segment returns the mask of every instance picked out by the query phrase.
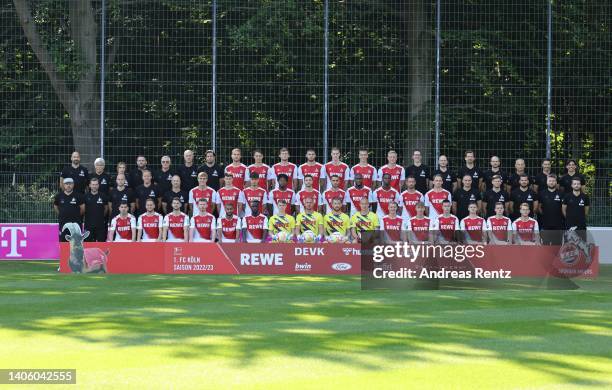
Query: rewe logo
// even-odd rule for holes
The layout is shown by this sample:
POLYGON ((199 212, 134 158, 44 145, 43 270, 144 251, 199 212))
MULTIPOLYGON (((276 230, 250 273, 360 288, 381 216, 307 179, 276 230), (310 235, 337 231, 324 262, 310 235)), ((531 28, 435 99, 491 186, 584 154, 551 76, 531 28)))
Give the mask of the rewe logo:
POLYGON ((18 251, 19 248, 25 248, 27 245, 27 228, 25 227, 13 226, 15 227, 2 227, 0 234, 0 247, 4 248, 8 248, 8 252, 5 257, 23 257, 18 251), (6 235, 8 239, 5 239, 5 232, 10 232, 6 235), (19 238, 21 233, 21 239, 19 238))
POLYGON ((242 253, 240 256, 240 265, 253 265, 255 266, 260 265, 270 265, 279 266, 283 265, 283 253, 242 253))

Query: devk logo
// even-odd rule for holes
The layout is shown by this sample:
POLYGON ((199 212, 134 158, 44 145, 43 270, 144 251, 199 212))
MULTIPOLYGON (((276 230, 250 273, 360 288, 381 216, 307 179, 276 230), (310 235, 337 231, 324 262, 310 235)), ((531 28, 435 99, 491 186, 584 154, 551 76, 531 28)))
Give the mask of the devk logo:
POLYGON ((2 227, 0 233, 0 247, 4 248, 8 248, 9 251, 6 255, 6 257, 23 257, 18 251, 19 248, 25 248, 27 245, 27 231, 26 227, 11 226, 9 227, 2 227), (21 232, 22 238, 19 238, 21 232))

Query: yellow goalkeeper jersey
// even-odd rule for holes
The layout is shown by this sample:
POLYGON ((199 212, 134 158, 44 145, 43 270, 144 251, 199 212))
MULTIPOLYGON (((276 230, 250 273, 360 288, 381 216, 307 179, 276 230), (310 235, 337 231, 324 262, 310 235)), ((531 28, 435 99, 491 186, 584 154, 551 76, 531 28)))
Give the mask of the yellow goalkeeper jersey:
POLYGON ((292 234, 295 227, 295 219, 290 215, 286 215, 282 216, 278 215, 274 215, 269 218, 268 227, 270 234, 276 234, 282 231, 287 233, 292 234))
POLYGON ((324 218, 324 222, 325 234, 328 236, 336 232, 346 235, 347 232, 350 226, 350 219, 345 213, 341 213, 337 215, 331 213, 327 213, 324 218))
POLYGON ((322 215, 318 212, 313 212, 309 214, 302 212, 297 215, 296 221, 296 225, 299 229, 300 233, 304 233, 304 232, 309 230, 318 235, 319 233, 319 226, 323 224, 323 219, 322 215))
POLYGON ((371 212, 364 216, 360 213, 355 213, 350 219, 350 227, 355 228, 357 232, 377 230, 379 226, 379 222, 378 217, 375 213, 371 212))

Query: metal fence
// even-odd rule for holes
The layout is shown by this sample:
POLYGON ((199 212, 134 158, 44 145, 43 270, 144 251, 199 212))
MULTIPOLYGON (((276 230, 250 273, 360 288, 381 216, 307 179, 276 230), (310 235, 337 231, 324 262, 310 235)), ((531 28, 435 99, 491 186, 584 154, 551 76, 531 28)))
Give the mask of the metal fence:
POLYGON ((610 147, 610 7, 609 2, 496 1, 444 2, 373 0, 300 2, 295 0, 128 1, 106 0, 77 2, 41 0, 1 2, 2 40, 0 44, 0 101, 6 109, 0 118, 1 178, 0 215, 3 221, 53 221, 49 194, 56 191, 56 175, 74 147, 86 144, 91 152, 85 155, 86 163, 103 154, 112 173, 117 162, 126 161, 132 167, 137 154, 145 154, 156 168, 161 154, 169 154, 177 164, 184 148, 194 149, 200 162, 204 151, 213 148, 225 164, 233 147, 242 147, 247 165, 254 147, 264 150, 266 163, 275 163, 279 147, 288 147, 296 164, 303 161, 306 148, 313 147, 325 162, 332 146, 340 146, 345 162, 356 164, 358 147, 368 147, 373 165, 384 165, 387 149, 398 149, 402 165, 410 165, 412 150, 421 149, 429 166, 436 165, 439 154, 447 155, 454 170, 461 164, 464 150, 475 150, 479 166, 487 168, 490 155, 500 155, 505 170, 512 171, 515 158, 525 158, 529 170, 535 174, 543 157, 552 157, 556 173, 562 173, 565 160, 575 158, 588 179, 588 190, 594 201, 590 224, 612 226, 610 147), (90 119, 90 125, 76 124, 77 109, 70 110, 48 68, 52 63, 66 89, 77 101, 82 95, 92 99, 92 105, 79 107, 90 119), (95 33, 94 73, 88 78, 87 51, 78 50, 88 31, 95 33), (23 25, 28 12, 47 57, 41 57, 23 25), (87 16, 94 30, 87 30, 87 16))

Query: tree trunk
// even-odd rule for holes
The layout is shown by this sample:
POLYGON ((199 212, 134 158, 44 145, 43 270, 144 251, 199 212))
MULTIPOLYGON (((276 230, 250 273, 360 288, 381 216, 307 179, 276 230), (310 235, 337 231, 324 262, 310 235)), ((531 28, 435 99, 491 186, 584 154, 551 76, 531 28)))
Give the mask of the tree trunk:
POLYGON ((410 163, 410 157, 414 148, 422 151, 424 162, 432 162, 431 158, 435 155, 432 145, 433 126, 432 83, 434 75, 434 68, 431 60, 433 51, 432 42, 432 25, 427 7, 432 3, 421 0, 407 0, 401 8, 406 10, 403 16, 404 28, 407 32, 406 43, 411 54, 408 60, 410 110, 409 114, 410 120, 405 126, 406 130, 402 135, 404 140, 402 153, 405 157, 406 164, 410 163))
POLYGON ((55 92, 64 108, 69 114, 71 122, 74 150, 81 152, 81 164, 91 167, 100 150, 100 124, 98 119, 100 103, 98 99, 97 68, 97 47, 96 43, 97 27, 91 0, 72 0, 68 2, 68 10, 71 26, 71 37, 74 41, 75 49, 83 60, 82 67, 82 75, 75 90, 70 89, 62 72, 58 70, 45 44, 42 40, 32 16, 28 0, 13 0, 20 23, 31 47, 48 77, 55 92))
POLYGON ((77 0, 69 2, 69 11, 71 23, 71 35, 84 61, 84 69, 76 91, 76 98, 70 111, 74 148, 81 153, 82 163, 93 168, 93 162, 100 154, 100 133, 99 112, 100 106, 98 97, 97 68, 97 25, 91 0, 77 0))
POLYGON ((95 101, 89 104, 76 104, 69 110, 71 122, 74 150, 78 151, 81 155, 81 161, 83 165, 93 168, 94 159, 100 156, 100 137, 99 104, 98 99, 94 99, 95 101))

